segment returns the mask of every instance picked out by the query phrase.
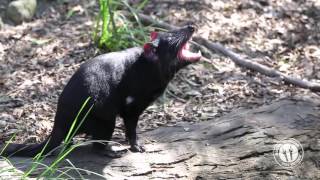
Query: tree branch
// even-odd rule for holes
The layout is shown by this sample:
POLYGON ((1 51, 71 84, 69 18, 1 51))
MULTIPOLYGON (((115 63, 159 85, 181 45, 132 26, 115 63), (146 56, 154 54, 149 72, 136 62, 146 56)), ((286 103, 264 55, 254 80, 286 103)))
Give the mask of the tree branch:
POLYGON ((242 67, 244 67, 248 69, 256 71, 267 76, 272 77, 278 78, 286 83, 294 85, 302 88, 309 89, 312 91, 316 91, 319 92, 320 90, 320 84, 293 77, 280 72, 276 70, 260 64, 246 59, 241 58, 239 55, 227 49, 220 44, 218 43, 213 43, 208 41, 201 37, 195 37, 194 40, 198 43, 203 45, 209 49, 213 51, 216 51, 230 58, 233 62, 242 67))
MULTIPOLYGON (((239 66, 255 71, 267 76, 277 78, 284 81, 285 83, 290 84, 313 91, 318 92, 320 91, 320 85, 319 83, 315 83, 287 75, 276 70, 260 64, 240 57, 241 56, 232 51, 228 49, 227 49, 222 45, 218 43, 213 43, 201 37, 198 36, 193 38, 194 41, 204 46, 209 49, 209 50, 218 52, 230 58, 233 62, 239 66)), ((179 28, 176 26, 171 25, 162 21, 159 21, 154 19, 149 16, 142 14, 138 14, 138 16, 143 24, 152 24, 158 27, 170 30, 175 29, 179 28)))

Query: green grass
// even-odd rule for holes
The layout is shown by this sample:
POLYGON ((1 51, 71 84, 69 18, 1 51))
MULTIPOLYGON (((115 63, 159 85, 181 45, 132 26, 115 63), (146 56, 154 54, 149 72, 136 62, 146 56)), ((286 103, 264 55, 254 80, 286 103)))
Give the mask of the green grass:
POLYGON ((137 14, 148 2, 148 0, 145 0, 138 4, 133 7, 125 0, 99 0, 100 11, 96 19, 95 30, 94 28, 93 38, 98 47, 101 49, 109 51, 115 51, 125 49, 129 47, 138 46, 142 45, 143 43, 147 41, 148 27, 144 27, 141 23, 137 15, 137 14), (128 20, 123 11, 129 12, 134 18, 134 21, 128 20))
POLYGON ((55 160, 41 175, 42 176, 52 175, 55 171, 56 173, 57 166, 61 161, 77 147, 81 144, 79 144, 69 146, 73 138, 78 130, 81 126, 84 121, 92 109, 93 107, 93 105, 91 105, 89 109, 81 120, 77 126, 75 125, 78 123, 80 114, 81 114, 88 103, 90 99, 90 96, 84 103, 78 113, 74 121, 73 122, 71 127, 64 141, 64 145, 62 149, 59 154, 55 160))
MULTIPOLYGON (((86 99, 86 100, 78 112, 70 128, 62 146, 62 150, 60 152, 55 158, 50 165, 45 165, 43 162, 46 157, 43 153, 45 148, 47 144, 45 146, 42 151, 32 158, 32 163, 30 168, 22 174, 22 179, 26 179, 37 170, 44 170, 37 178, 55 178, 64 176, 68 176, 68 171, 74 170, 78 173, 80 177, 82 176, 80 171, 90 172, 87 170, 76 168, 70 161, 66 161, 72 166, 63 170, 59 169, 58 166, 66 157, 68 155, 76 148, 82 145, 90 143, 91 142, 81 143, 76 144, 70 146, 72 138, 74 137, 82 124, 92 109, 93 107, 93 103, 86 112, 83 110, 87 107, 90 100, 90 97, 86 99), (80 115, 86 113, 83 116, 80 120, 80 115)), ((0 170, 0 175, 9 172, 14 171, 14 168, 8 168, 0 170)), ((9 143, 14 139, 15 135, 13 135, 8 142, 4 147, 1 152, 2 153, 9 143)), ((102 176, 94 172, 89 173, 99 176, 102 176)), ((11 164, 9 160, 5 158, 8 163, 11 164)), ((24 161, 28 163, 28 159, 24 161)), ((23 162, 20 163, 23 164, 23 162)))

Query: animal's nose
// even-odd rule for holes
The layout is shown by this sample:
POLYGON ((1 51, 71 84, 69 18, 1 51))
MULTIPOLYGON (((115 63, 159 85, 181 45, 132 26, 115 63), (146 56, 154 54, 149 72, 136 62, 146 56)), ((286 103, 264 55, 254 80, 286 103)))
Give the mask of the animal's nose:
POLYGON ((190 25, 187 25, 188 30, 192 33, 195 31, 196 31, 196 26, 192 24, 188 24, 190 25))

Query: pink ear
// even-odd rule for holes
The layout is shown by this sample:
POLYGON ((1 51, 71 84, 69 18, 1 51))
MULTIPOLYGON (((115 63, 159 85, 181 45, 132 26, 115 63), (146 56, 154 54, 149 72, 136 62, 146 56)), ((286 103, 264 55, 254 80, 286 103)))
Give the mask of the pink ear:
POLYGON ((145 53, 149 53, 150 52, 152 47, 151 46, 149 43, 144 44, 144 47, 143 48, 145 53))
POLYGON ((156 32, 151 32, 150 36, 151 40, 152 41, 156 39, 158 35, 158 33, 156 32))
POLYGON ((143 47, 144 51, 144 56, 149 60, 153 61, 157 61, 158 59, 158 58, 154 52, 153 49, 152 45, 150 43, 146 43, 146 45, 145 43, 143 47))

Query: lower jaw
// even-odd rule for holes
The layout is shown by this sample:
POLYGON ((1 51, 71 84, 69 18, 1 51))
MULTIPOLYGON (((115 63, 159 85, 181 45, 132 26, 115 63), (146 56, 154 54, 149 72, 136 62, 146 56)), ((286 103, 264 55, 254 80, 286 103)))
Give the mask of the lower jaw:
POLYGON ((178 58, 181 62, 194 63, 199 61, 200 59, 201 58, 189 59, 178 57, 178 58))
MULTIPOLYGON (((196 55, 189 57, 184 56, 183 53, 183 49, 181 49, 178 53, 178 59, 182 61, 186 61, 190 63, 193 63, 199 61, 201 58, 201 54, 200 56, 198 55, 199 56, 196 55)), ((189 54, 192 53, 191 51, 189 54)))

